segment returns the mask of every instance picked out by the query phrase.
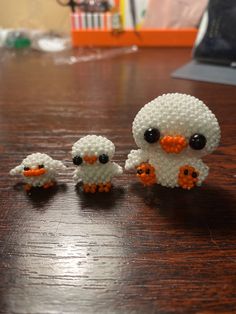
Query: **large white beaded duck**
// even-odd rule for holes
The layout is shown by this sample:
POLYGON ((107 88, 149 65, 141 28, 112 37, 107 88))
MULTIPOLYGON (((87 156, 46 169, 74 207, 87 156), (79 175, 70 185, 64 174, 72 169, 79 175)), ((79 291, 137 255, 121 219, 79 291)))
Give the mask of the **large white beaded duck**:
POLYGON ((52 159, 50 156, 44 153, 34 153, 29 155, 23 160, 21 164, 10 170, 10 175, 16 175, 18 174, 22 176, 25 183, 25 190, 28 191, 33 187, 41 187, 45 189, 52 187, 55 183, 55 178, 59 170, 65 170, 66 168, 62 162, 57 160, 52 159))
POLYGON ((216 117, 202 101, 190 95, 175 93, 169 93, 158 97, 144 106, 137 114, 133 122, 132 130, 134 139, 137 145, 140 149, 131 151, 125 164, 125 169, 129 170, 133 168, 137 169, 137 175, 144 185, 152 185, 157 183, 167 187, 181 187, 185 189, 190 189, 197 185, 199 187, 208 175, 208 168, 201 159, 201 157, 210 153, 218 146, 220 139, 220 128, 216 117))
POLYGON ((115 153, 115 147, 113 143, 105 137, 101 136, 93 135, 88 135, 78 140, 72 147, 72 153, 73 163, 78 166, 74 173, 73 177, 76 183, 82 181, 83 185, 83 191, 88 193, 103 192, 109 192, 111 188, 111 179, 115 176, 120 176, 123 172, 122 167, 115 163, 110 161, 115 153))

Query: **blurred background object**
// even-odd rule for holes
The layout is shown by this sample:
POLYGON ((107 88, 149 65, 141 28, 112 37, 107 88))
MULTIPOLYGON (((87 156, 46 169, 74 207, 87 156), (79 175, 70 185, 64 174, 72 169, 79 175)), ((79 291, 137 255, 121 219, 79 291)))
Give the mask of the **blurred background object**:
POLYGON ((210 0, 208 7, 203 16, 195 45, 194 52, 194 58, 199 61, 211 62, 220 64, 233 65, 235 66, 236 62, 236 0, 227 0, 223 1, 217 0, 210 0))
POLYGON ((30 47, 31 43, 31 41, 27 33, 23 31, 9 31, 9 32, 6 37, 5 44, 6 47, 8 48, 19 49, 26 48, 30 47))
MULTIPOLYGON (((207 0, 201 0, 194 2, 191 0, 167 0, 163 1, 157 0, 76 0, 22 0, 17 2, 14 0, 10 0, 1 4, 0 19, 2 29, 8 28, 17 31, 24 29, 27 30, 37 30, 62 34, 65 33, 72 35, 72 43, 74 47, 87 46, 101 46, 105 47, 120 46, 128 46, 132 45, 158 47, 192 47, 195 40, 198 25, 207 3, 207 0)), ((52 50, 58 45, 58 38, 54 42, 52 50)))
POLYGON ((236 27, 236 4, 235 0, 227 0, 223 1, 219 0, 210 0, 201 22, 197 37, 193 51, 193 60, 178 69, 172 73, 172 77, 177 78, 187 79, 232 85, 236 86, 236 74, 235 70, 236 64, 236 35, 235 31, 236 27))
POLYGON ((110 10, 112 6, 109 0, 56 0, 59 5, 66 7, 66 6, 70 7, 71 11, 73 13, 79 10, 86 12, 106 12, 110 10))
POLYGON ((143 28, 170 28, 193 27, 197 27, 208 2, 208 0, 199 0, 195 1, 191 0, 149 0, 146 15, 144 21, 143 28))
POLYGON ((0 4, 0 27, 5 28, 15 28, 13 29, 21 28, 49 30, 53 30, 70 33, 70 21, 68 11, 64 9, 64 7, 58 5, 55 0, 19 0, 21 1, 12 0, 4 1, 2 0, 0 4))
POLYGON ((1 1, 0 20, 0 27, 5 28, 25 28, 49 30, 55 30, 69 33, 70 29, 69 10, 65 10, 65 6, 69 5, 75 12, 77 7, 86 12, 105 12, 114 8, 118 8, 122 16, 124 28, 133 28, 133 26, 140 28, 160 28, 183 27, 197 27, 208 0, 200 0, 196 1, 188 0, 110 0, 59 0, 9 0, 7 1, 1 1))

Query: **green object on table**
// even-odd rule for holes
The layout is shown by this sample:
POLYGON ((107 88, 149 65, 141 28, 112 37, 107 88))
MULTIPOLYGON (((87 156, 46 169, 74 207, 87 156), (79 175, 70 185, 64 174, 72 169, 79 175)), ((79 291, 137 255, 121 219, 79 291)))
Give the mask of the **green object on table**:
POLYGON ((30 47, 31 43, 31 40, 25 34, 17 32, 13 32, 9 34, 6 39, 6 47, 10 48, 21 49, 27 48, 30 47))

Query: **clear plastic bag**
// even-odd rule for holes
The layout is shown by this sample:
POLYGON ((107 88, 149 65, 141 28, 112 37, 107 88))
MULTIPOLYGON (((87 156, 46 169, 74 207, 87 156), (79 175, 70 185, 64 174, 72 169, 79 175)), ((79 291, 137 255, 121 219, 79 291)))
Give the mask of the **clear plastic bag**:
POLYGON ((57 65, 72 64, 84 62, 95 61, 113 58, 116 57, 123 55, 134 53, 138 51, 138 47, 136 46, 131 46, 129 47, 109 48, 105 49, 93 48, 83 48, 75 49, 73 50, 71 55, 68 55, 58 54, 54 56, 54 63, 57 65))

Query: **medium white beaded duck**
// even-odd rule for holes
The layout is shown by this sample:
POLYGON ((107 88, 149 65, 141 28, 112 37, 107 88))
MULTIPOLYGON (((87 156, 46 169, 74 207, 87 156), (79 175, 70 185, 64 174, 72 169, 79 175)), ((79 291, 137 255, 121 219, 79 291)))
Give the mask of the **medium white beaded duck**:
POLYGON ((134 139, 139 149, 137 150, 131 150, 125 164, 125 169, 128 170, 134 168, 137 170, 137 175, 144 185, 152 185, 156 183, 166 187, 181 187, 184 189, 190 189, 196 186, 200 186, 208 174, 208 166, 203 163, 201 157, 211 153, 218 145, 220 140, 220 128, 217 120, 215 116, 211 111, 201 100, 189 95, 177 93, 169 93, 158 97, 147 104, 138 112, 133 122, 132 129, 134 139))
POLYGON ((114 176, 118 176, 122 174, 124 169, 115 162, 111 162, 112 157, 114 156, 115 150, 115 145, 108 139, 106 137, 94 135, 88 135, 78 140, 72 147, 72 155, 73 163, 78 166, 74 173, 73 177, 76 183, 83 181, 83 191, 87 193, 104 192, 109 192, 111 188, 111 180, 114 176))
POLYGON ((66 166, 60 161, 52 159, 50 156, 44 153, 38 153, 34 153, 29 155, 23 160, 21 164, 10 170, 10 175, 16 175, 18 174, 22 176, 25 183, 26 183, 24 187, 26 191, 30 191, 32 187, 41 187, 45 189, 49 188, 55 185, 55 178, 59 171, 66 169, 66 166))

